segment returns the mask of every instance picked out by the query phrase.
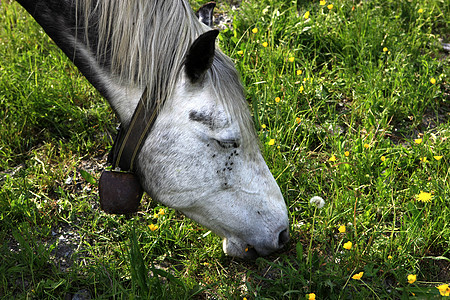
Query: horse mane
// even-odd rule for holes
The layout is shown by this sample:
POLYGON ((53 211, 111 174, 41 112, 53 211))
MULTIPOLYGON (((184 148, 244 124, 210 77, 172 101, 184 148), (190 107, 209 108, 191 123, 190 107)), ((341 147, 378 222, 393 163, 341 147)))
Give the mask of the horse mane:
MULTIPOLYGON (((166 100, 170 98, 180 76, 189 47, 199 35, 211 29, 199 21, 186 0, 110 0, 106 1, 96 0, 75 0, 79 26, 85 29, 84 38, 88 46, 95 54, 99 62, 111 72, 118 81, 140 88, 147 87, 149 101, 159 101, 158 107, 162 107, 166 100)), ((211 81, 213 89, 231 118, 235 118, 241 127, 241 132, 246 132, 244 138, 254 138, 254 132, 253 123, 249 114, 242 112, 248 109, 240 79, 232 61, 217 48, 213 63, 206 77, 211 81)))

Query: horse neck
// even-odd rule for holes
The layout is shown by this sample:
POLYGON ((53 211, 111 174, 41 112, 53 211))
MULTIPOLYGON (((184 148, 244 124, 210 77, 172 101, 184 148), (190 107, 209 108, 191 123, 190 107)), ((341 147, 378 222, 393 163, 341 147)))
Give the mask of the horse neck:
POLYGON ((88 80, 107 100, 122 122, 127 123, 131 118, 132 114, 143 91, 143 87, 130 84, 117 76, 113 75, 107 62, 109 58, 104 56, 100 59, 98 52, 94 50, 98 42, 98 38, 96 35, 96 28, 92 26, 89 32, 83 28, 84 21, 83 16, 79 12, 77 18, 77 11, 83 13, 77 7, 76 1, 72 0, 17 0, 33 17, 66 55, 77 67, 88 80))

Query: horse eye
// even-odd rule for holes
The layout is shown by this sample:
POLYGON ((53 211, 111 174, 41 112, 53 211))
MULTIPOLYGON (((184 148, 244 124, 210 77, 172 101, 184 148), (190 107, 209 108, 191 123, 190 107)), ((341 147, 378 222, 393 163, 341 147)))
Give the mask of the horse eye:
POLYGON ((238 148, 240 145, 239 141, 237 140, 232 139, 228 140, 219 140, 215 139, 215 140, 219 146, 226 149, 231 148, 238 148))

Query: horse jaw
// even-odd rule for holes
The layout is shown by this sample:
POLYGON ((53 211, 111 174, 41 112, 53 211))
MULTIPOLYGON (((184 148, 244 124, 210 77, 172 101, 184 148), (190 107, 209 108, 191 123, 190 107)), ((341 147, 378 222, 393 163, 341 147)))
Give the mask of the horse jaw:
POLYGON ((192 85, 189 78, 182 77, 172 98, 166 102, 138 157, 138 172, 143 186, 153 199, 180 211, 190 218, 210 229, 224 239, 224 252, 231 256, 252 258, 254 254, 265 255, 281 248, 288 240, 288 219, 286 206, 279 188, 269 170, 259 150, 257 139, 245 139, 246 133, 241 131, 240 125, 231 120, 211 89, 206 84, 192 85))

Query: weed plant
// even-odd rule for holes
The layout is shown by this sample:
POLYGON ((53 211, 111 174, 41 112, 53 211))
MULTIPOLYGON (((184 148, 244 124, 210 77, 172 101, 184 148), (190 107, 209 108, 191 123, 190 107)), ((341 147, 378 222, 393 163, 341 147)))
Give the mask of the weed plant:
MULTIPOLYGON (((117 120, 106 103, 26 12, 16 2, 2 3, 0 18, 0 240, 0 298, 62 299, 84 294, 93 299, 186 299, 191 298, 242 299, 394 299, 445 297, 450 279, 450 175, 449 162, 450 114, 449 53, 443 49, 442 42, 450 43, 450 3, 444 0, 412 1, 373 0, 369 1, 310 1, 248 0, 235 11, 220 1, 217 12, 232 15, 233 25, 221 31, 219 45, 234 61, 241 74, 265 158, 282 190, 290 213, 291 239, 286 248, 274 255, 249 262, 232 259, 222 253, 220 239, 201 226, 146 197, 139 213, 130 217, 108 215, 99 210, 96 186, 117 120), (323 208, 309 202, 315 195, 324 199, 323 208)), ((200 1, 190 1, 195 8, 200 1)))

